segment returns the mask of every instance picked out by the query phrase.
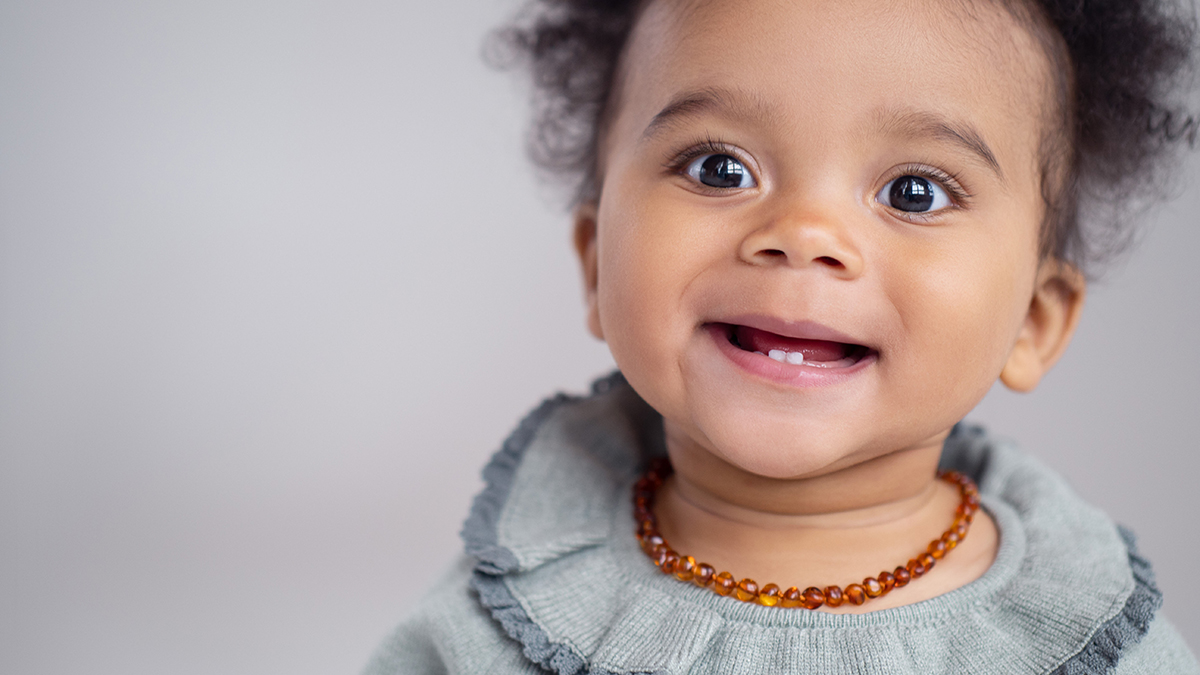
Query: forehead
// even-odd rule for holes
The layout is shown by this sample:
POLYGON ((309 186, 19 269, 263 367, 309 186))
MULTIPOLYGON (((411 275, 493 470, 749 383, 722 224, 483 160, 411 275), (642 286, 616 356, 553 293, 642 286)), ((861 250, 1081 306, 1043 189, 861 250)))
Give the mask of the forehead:
MULTIPOLYGON (((735 92, 742 116, 778 128, 785 128, 809 145, 868 133, 916 119, 949 121, 954 128, 976 131, 1004 165, 1029 163, 1038 143, 1049 100, 1049 63, 1034 37, 996 0, 897 0, 884 3, 869 0, 651 0, 635 26, 621 67, 615 99, 615 119, 645 126, 671 104, 703 91, 735 92)), ((704 112, 720 113, 720 104, 704 112)))

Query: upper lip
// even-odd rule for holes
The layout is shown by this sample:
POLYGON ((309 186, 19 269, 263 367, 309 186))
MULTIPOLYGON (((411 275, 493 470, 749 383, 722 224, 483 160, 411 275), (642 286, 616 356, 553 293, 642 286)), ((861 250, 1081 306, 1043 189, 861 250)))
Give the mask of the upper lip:
POLYGON ((863 340, 816 322, 807 320, 797 321, 791 321, 767 315, 756 315, 742 315, 725 318, 718 321, 720 323, 745 326, 795 339, 818 340, 865 346, 869 346, 863 340))

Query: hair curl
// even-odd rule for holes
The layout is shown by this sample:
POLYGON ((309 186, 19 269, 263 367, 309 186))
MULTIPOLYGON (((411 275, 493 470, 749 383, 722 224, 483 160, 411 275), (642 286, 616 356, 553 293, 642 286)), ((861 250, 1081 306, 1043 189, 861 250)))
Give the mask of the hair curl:
MULTIPOLYGON (((997 0, 1027 24, 1042 43, 1055 71, 1059 120, 1047 132, 1040 151, 1045 216, 1042 231, 1043 252, 1089 273, 1122 252, 1133 238, 1135 215, 1163 196, 1182 147, 1196 147, 1200 123, 1178 96, 1191 88, 1197 32, 1195 15, 1164 0, 997 0)), ((620 56, 643 2, 639 0, 531 0, 517 20, 492 34, 489 58, 498 67, 527 66, 534 77, 534 119, 528 143, 531 157, 548 177, 573 184, 575 203, 599 197, 596 171, 598 143, 620 56)))

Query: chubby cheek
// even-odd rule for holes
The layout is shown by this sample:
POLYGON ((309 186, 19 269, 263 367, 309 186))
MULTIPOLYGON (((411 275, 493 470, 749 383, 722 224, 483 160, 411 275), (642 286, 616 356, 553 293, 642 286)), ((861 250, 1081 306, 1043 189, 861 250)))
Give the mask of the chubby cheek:
MULTIPOLYGON (((898 309, 905 327, 903 357, 884 365, 899 375, 884 381, 905 388, 892 394, 906 398, 912 407, 944 410, 946 418, 956 421, 972 409, 996 381, 1010 353, 1029 306, 1036 269, 1036 252, 1032 238, 966 242, 961 247, 933 252, 923 263, 889 269, 886 273, 896 281, 891 286, 892 304, 898 309)), ((906 259, 911 263, 923 256, 915 250, 906 259)))
POLYGON ((683 413, 678 408, 684 386, 681 370, 682 347, 696 335, 699 318, 689 314, 683 299, 690 281, 702 272, 708 259, 707 242, 695 223, 674 210, 657 206, 667 200, 655 200, 636 193, 622 195, 613 189, 602 202, 598 230, 598 307, 603 334, 616 363, 636 390, 653 406, 667 416, 683 413))

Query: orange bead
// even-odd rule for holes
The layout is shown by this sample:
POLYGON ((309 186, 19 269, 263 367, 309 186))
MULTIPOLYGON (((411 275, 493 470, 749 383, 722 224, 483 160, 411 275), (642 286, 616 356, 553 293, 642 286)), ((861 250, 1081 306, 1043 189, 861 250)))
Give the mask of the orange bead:
POLYGON ((939 539, 930 543, 927 549, 929 555, 936 559, 940 559, 943 558, 948 549, 945 543, 939 539))
POLYGON ((883 585, 877 578, 867 577, 862 581, 862 587, 867 596, 871 598, 881 597, 886 592, 883 585))
POLYGON ((736 598, 744 602, 749 602, 755 600, 758 595, 759 588, 756 582, 749 578, 744 578, 736 585, 734 592, 736 598))
POLYGON ((781 599, 781 590, 775 583, 769 583, 759 590, 756 600, 758 604, 769 607, 777 605, 781 599))
POLYGON ((935 557, 929 553, 923 553, 917 557, 918 562, 924 566, 927 571, 933 568, 936 562, 935 557))
POLYGON ((825 594, 821 589, 814 587, 809 587, 803 592, 802 599, 803 606, 807 609, 814 610, 818 608, 827 601, 825 594))
POLYGON ((712 582, 715 574, 715 569, 706 563, 701 563, 696 566, 692 582, 701 587, 706 587, 712 582))
POLYGON ((655 548, 664 543, 663 538, 657 534, 649 534, 641 539, 641 545, 644 551, 652 555, 655 548))
POLYGON ((843 604, 845 597, 841 588, 837 585, 826 587, 823 591, 825 599, 825 604, 831 607, 837 607, 843 604))
POLYGON ((895 578, 893 574, 883 570, 877 577, 884 590, 884 595, 895 587, 895 578))
POLYGON ((694 575, 697 564, 693 556, 684 556, 674 564, 674 574, 680 581, 691 581, 694 575))
POLYGON ((672 574, 674 571, 675 565, 680 559, 678 553, 673 550, 668 549, 663 556, 660 566, 661 571, 666 574, 672 574))
POLYGON ((853 605, 861 605, 866 602, 868 596, 867 595, 863 586, 856 584, 851 584, 845 588, 846 599, 853 605))
POLYGON ((802 599, 801 594, 797 587, 794 586, 789 588, 782 593, 781 606, 788 608, 794 608, 802 606, 802 599))
POLYGON ((961 537, 953 531, 947 531, 941 538, 941 540, 945 545, 947 551, 954 549, 958 544, 961 537))
POLYGON ((893 573, 895 587, 899 588, 907 585, 912 579, 911 574, 907 568, 903 567, 897 567, 893 573))
POLYGON ((664 542, 655 546, 650 553, 650 555, 655 565, 661 567, 666 557, 667 553, 672 550, 664 542))
POLYGON ((965 538, 969 530, 969 523, 962 521, 955 526, 954 533, 958 535, 960 541, 965 538))
POLYGON ((713 577, 712 586, 714 591, 722 596, 729 596, 734 590, 737 584, 732 575, 728 571, 723 571, 713 577))
POLYGON ((911 559, 907 564, 907 568, 913 580, 914 579, 918 578, 924 574, 927 570, 925 566, 915 559, 911 559))

